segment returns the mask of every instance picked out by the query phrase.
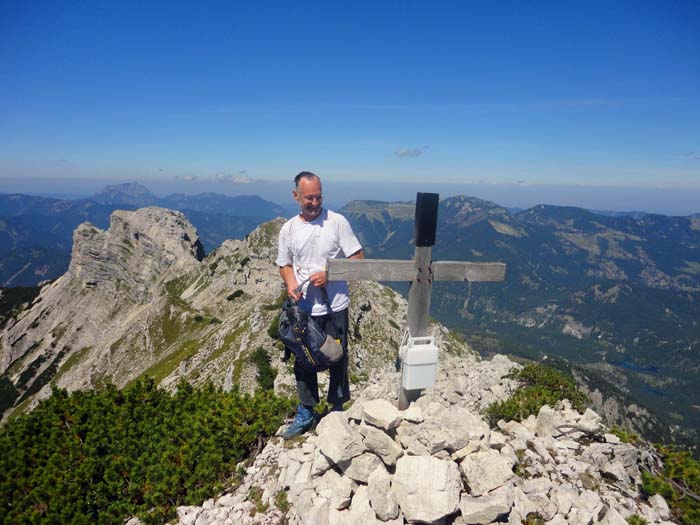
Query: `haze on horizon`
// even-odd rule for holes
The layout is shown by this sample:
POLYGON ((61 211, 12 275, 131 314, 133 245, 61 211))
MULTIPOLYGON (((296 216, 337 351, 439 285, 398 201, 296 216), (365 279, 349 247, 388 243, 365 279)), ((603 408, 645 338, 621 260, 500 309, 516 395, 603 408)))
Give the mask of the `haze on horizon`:
POLYGON ((525 207, 543 203, 623 211, 637 210, 678 215, 700 212, 700 6, 697 2, 539 3, 501 2, 497 5, 393 3, 356 3, 344 5, 280 2, 259 5, 232 3, 33 3, 5 1, 0 27, 0 192, 89 194, 108 184, 137 180, 157 194, 214 192, 230 194, 257 194, 285 205, 292 176, 303 168, 319 173, 327 184, 330 202, 341 204, 351 198, 408 199, 418 191, 469 194, 508 206, 525 207))

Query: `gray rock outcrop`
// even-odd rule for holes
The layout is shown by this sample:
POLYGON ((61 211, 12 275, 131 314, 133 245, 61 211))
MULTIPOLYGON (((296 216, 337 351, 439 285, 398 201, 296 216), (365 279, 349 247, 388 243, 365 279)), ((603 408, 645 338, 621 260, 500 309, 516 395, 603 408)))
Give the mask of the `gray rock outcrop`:
MULTIPOLYGON (((505 399, 516 385, 507 373, 516 365, 502 356, 482 362, 470 355, 461 358, 443 353, 439 366, 439 382, 405 411, 397 411, 393 394, 400 376, 393 371, 378 372, 365 388, 356 392, 357 399, 349 411, 325 415, 316 429, 287 449, 279 437, 272 439, 250 470, 243 487, 235 492, 236 503, 225 509, 233 523, 277 523, 282 511, 275 506, 275 494, 285 493, 291 506, 284 516, 291 525, 440 523, 449 524, 520 524, 528 520, 549 525, 624 525, 628 516, 637 515, 656 525, 671 525, 668 506, 660 495, 643 502, 640 491, 639 450, 608 433, 595 412, 576 413, 566 401, 555 407, 544 406, 537 415, 520 422, 499 422, 498 429, 490 429, 476 410, 483 399, 505 399), (242 511, 251 506, 244 496, 254 478, 264 489, 269 511, 251 516, 242 511), (464 381, 476 369, 484 374, 479 381, 464 381), (393 423, 395 410, 400 423, 393 423), (377 417, 377 407, 385 416, 377 417)), ((230 522, 206 519, 201 524, 230 522)))

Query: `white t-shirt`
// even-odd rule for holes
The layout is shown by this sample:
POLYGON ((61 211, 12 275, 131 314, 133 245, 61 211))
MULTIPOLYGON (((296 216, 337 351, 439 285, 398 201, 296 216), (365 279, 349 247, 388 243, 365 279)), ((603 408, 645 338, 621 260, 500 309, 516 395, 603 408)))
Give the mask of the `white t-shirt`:
MULTIPOLYGON (((278 254, 276 262, 279 267, 292 265, 297 282, 301 283, 318 271, 325 271, 327 258, 345 258, 363 249, 346 218, 339 214, 329 210, 323 209, 318 217, 310 222, 306 222, 298 215, 290 219, 282 226, 279 236, 278 254)), ((302 289, 304 296, 300 303, 301 308, 315 316, 327 314, 327 310, 322 291, 308 282, 302 289)), ((325 287, 328 294, 332 311, 337 312, 346 309, 350 303, 347 281, 329 281, 325 287)))

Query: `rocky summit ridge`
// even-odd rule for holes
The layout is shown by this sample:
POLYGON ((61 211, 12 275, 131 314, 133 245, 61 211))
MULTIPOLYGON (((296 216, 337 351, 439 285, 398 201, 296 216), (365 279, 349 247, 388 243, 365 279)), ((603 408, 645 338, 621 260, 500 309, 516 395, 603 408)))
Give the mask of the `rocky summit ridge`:
MULTIPOLYGON (((326 414, 313 432, 287 443, 275 436, 245 468, 241 483, 198 507, 179 507, 178 516, 181 524, 284 523, 300 524, 499 523, 520 524, 529 518, 556 525, 624 525, 627 517, 637 514, 658 525, 669 519, 668 506, 659 495, 644 502, 640 497, 640 467, 652 459, 644 450, 625 443, 605 431, 599 416, 591 410, 579 415, 567 403, 546 408, 521 423, 501 422, 492 430, 480 415, 490 403, 508 398, 518 385, 509 373, 518 366, 502 355, 483 361, 440 324, 430 324, 441 350, 437 384, 404 412, 396 410, 399 375, 394 366, 405 321, 406 303, 396 292, 375 283, 353 283, 350 334, 353 405, 346 412, 326 414)), ((173 389, 181 377, 195 384, 210 382, 228 389, 235 384, 245 392, 255 388, 255 370, 248 357, 256 347, 275 348, 270 333, 283 292, 274 262, 280 219, 262 225, 242 241, 228 241, 204 257, 196 231, 181 213, 154 207, 113 213, 108 231, 84 223, 75 232, 71 267, 63 277, 42 287, 40 294, 14 317, 0 333, 0 375, 17 390, 8 411, 29 409, 55 386, 70 389, 99 388, 108 381, 120 387, 144 375, 153 376, 162 387, 173 389)), ((279 371, 274 386, 278 393, 293 393, 293 378, 278 352, 271 352, 273 366, 279 371)))
POLYGON ((396 409, 399 373, 387 370, 374 374, 366 387, 355 393, 357 399, 348 411, 327 414, 313 431, 290 443, 274 437, 248 467, 241 484, 219 497, 207 501, 201 506, 178 507, 179 525, 241 524, 370 525, 417 523, 477 524, 628 525, 626 519, 635 515, 652 524, 670 524, 670 511, 664 499, 657 495, 644 502, 640 496, 641 482, 640 467, 654 460, 644 449, 628 444, 606 430, 599 415, 589 409, 580 415, 566 400, 555 407, 546 406, 521 423, 500 421, 492 430, 479 413, 490 403, 507 398, 518 386, 509 373, 519 366, 502 355, 483 361, 471 355, 457 356, 443 353, 440 358, 437 384, 404 411, 396 409))

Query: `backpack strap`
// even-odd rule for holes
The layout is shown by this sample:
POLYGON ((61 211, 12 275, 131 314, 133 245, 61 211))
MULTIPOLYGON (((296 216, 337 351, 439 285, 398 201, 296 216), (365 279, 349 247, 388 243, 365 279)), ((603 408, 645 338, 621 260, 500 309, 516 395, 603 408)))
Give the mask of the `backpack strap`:
POLYGON ((328 314, 335 330, 336 338, 340 337, 334 313, 331 307, 330 301, 325 286, 320 288, 328 310, 328 314))

